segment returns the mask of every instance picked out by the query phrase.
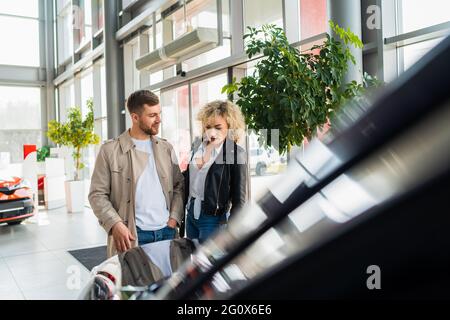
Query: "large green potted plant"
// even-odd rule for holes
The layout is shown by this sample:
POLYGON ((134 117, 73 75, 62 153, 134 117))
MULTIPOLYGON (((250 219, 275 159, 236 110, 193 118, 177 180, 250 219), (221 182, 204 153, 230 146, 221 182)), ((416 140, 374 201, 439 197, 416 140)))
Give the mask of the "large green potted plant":
POLYGON ((256 63, 254 74, 243 77, 238 83, 234 78, 232 83, 223 87, 222 93, 226 92, 230 96, 237 94, 236 104, 240 106, 249 129, 253 131, 258 135, 261 144, 272 145, 271 130, 279 130, 279 139, 278 144, 273 145, 281 154, 290 150, 292 146, 300 146, 305 139, 310 139, 322 128, 345 101, 360 94, 364 89, 364 85, 375 80, 366 74, 364 76, 364 84, 353 81, 349 83, 344 83, 344 78, 350 62, 356 62, 348 46, 362 48, 363 44, 359 38, 349 30, 345 30, 330 21, 330 26, 338 36, 340 40, 328 35, 322 44, 313 46, 305 52, 301 52, 296 48, 290 45, 283 30, 275 25, 264 25, 259 29, 248 27, 249 32, 243 37, 246 41, 246 53, 249 59, 262 54, 262 58, 256 63))
POLYGON ((74 161, 74 165, 75 171, 74 176, 74 180, 66 181, 66 195, 67 207, 69 212, 77 212, 83 210, 84 202, 84 183, 81 179, 80 171, 85 167, 82 161, 82 151, 90 145, 98 144, 100 140, 98 135, 94 134, 94 126, 93 103, 92 99, 88 99, 87 106, 89 111, 84 120, 81 111, 79 107, 71 107, 68 112, 67 122, 61 123, 55 120, 50 121, 48 125, 48 131, 47 136, 56 144, 60 146, 66 146, 73 149, 72 157, 74 161))

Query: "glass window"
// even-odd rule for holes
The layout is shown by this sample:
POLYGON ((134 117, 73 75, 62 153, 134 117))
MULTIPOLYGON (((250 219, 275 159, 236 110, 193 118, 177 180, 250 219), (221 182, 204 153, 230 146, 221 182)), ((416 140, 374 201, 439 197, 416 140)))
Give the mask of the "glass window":
POLYGON ((162 70, 160 71, 154 72, 150 74, 150 84, 152 85, 159 82, 163 81, 163 72, 162 70))
POLYGON ((92 13, 91 0, 79 0, 79 5, 73 5, 73 12, 74 16, 73 18, 74 24, 74 28, 77 32, 77 35, 75 39, 77 47, 83 45, 87 42, 91 40, 92 34, 92 13))
MULTIPOLYGON (((200 27, 217 29, 217 6, 216 0, 196 0, 189 2, 186 6, 186 22, 184 16, 184 11, 183 7, 168 18, 173 21, 173 35, 175 39, 189 31, 200 27)), ((229 26, 226 27, 229 33, 229 26)))
POLYGON ((402 23, 402 32, 405 33, 445 22, 450 21, 450 1, 446 0, 431 0, 427 1, 419 0, 403 0, 401 3, 401 11, 400 11, 402 23))
MULTIPOLYGON (((249 130, 248 135, 249 168, 251 179, 251 189, 250 191, 252 199, 256 199, 266 191, 265 186, 275 181, 275 180, 287 167, 287 154, 280 154, 274 147, 266 148, 265 146, 261 146, 259 140, 259 135, 256 135, 253 130, 249 130)), ((254 60, 239 67, 244 67, 247 76, 253 75, 255 76, 259 75, 255 66, 258 60, 254 60)), ((268 136, 268 131, 260 133, 267 138, 268 136)), ((278 144, 278 142, 272 138, 272 145, 278 144)))
POLYGON ((189 98, 188 85, 186 85, 170 90, 161 92, 161 105, 162 113, 161 136, 169 141, 173 146, 178 158, 181 170, 185 170, 187 167, 189 159, 188 160, 191 144, 191 140, 189 120, 189 98))
POLYGON ((107 119, 102 119, 101 123, 102 129, 101 133, 102 141, 104 141, 108 139, 108 132, 107 119))
MULTIPOLYGON (((188 3, 186 7, 186 21, 184 15, 184 8, 182 7, 176 11, 166 19, 173 21, 173 34, 174 40, 187 32, 200 27, 205 28, 218 29, 217 8, 217 0, 195 0, 188 3)), ((223 41, 223 45, 220 46, 198 55, 183 62, 183 71, 190 71, 197 68, 225 58, 231 55, 230 27, 229 8, 229 2, 223 0, 222 5, 222 20, 223 36, 226 37, 223 41)))
POLYGON ((59 110, 60 114, 59 115, 60 121, 62 122, 66 121, 67 115, 67 110, 75 105, 75 91, 74 84, 73 80, 70 81, 62 84, 59 88, 59 110))
POLYGON ((300 27, 301 39, 305 39, 327 31, 327 9, 326 0, 300 0, 300 27))
POLYGON ((200 67, 220 60, 229 57, 231 54, 231 42, 228 38, 223 40, 223 45, 215 48, 211 50, 189 59, 183 62, 183 71, 190 71, 200 67))
MULTIPOLYGON (((101 94, 100 98, 101 102, 101 115, 95 115, 95 132, 100 138, 102 142, 108 139, 107 120, 107 115, 106 92, 106 71, 104 63, 104 60, 98 63, 100 64, 100 80, 101 94)), ((98 147, 97 149, 96 151, 98 151, 98 147)))
POLYGON ((23 144, 32 144, 41 145, 41 115, 40 92, 40 88, 18 87, 0 86, 0 152, 9 152, 11 156, 11 162, 19 162, 23 160, 23 144))
POLYGON ((129 42, 124 46, 124 60, 125 82, 125 95, 127 96, 136 90, 140 88, 140 76, 139 72, 136 67, 135 61, 140 57, 139 52, 139 45, 137 39, 137 37, 129 42))
MULTIPOLYGON (((88 113, 87 102, 89 99, 93 99, 93 68, 91 67, 82 72, 80 80, 81 98, 81 106, 80 106, 82 113, 82 118, 85 119, 88 113)), ((83 150, 82 156, 82 160, 85 165, 84 169, 82 171, 83 176, 86 180, 88 178, 92 175, 95 162, 95 146, 90 145, 83 150)), ((94 133, 95 131, 95 124, 94 126, 94 133)))
MULTIPOLYGON (((153 31, 153 27, 150 27, 145 33, 147 34, 149 43, 149 52, 151 52, 155 50, 155 45, 157 49, 158 48, 163 45, 162 44, 162 34, 161 23, 158 23, 157 26, 158 34, 156 35, 156 45, 155 42, 154 43, 153 31)), ((152 85, 159 82, 163 81, 164 77, 164 72, 165 71, 162 70, 150 73, 149 74, 149 83, 152 85)))
POLYGON ((97 11, 98 17, 98 21, 97 30, 99 30, 103 28, 104 24, 104 0, 98 0, 97 4, 98 8, 98 13, 97 11))
POLYGON ((137 41, 132 45, 132 64, 133 78, 132 76, 133 82, 133 91, 134 91, 140 88, 140 79, 139 72, 136 67, 135 61, 140 57, 139 50, 139 45, 137 41))
POLYGON ((202 129, 201 124, 197 119, 197 115, 200 109, 209 102, 219 99, 223 100, 227 99, 226 94, 222 94, 221 91, 222 87, 227 84, 227 73, 222 73, 217 75, 191 84, 192 113, 193 134, 193 138, 201 137, 202 133, 202 129))
POLYGON ((0 50, 0 64, 31 66, 38 67, 40 64, 39 29, 39 24, 38 20, 23 18, 19 18, 4 16, 0 16, 0 38, 2 43, 2 47, 0 50))
POLYGON ((82 73, 81 78, 81 108, 83 117, 84 117, 88 114, 87 101, 92 98, 93 98, 93 77, 92 68, 88 69, 82 73))
POLYGON ((0 12, 5 14, 23 16, 27 17, 38 18, 39 14, 39 6, 38 8, 39 0, 30 0, 10 1, 12 0, 7 1, 3 0, 4 1, 0 1, 0 12))
POLYGON ((403 51, 404 70, 408 69, 412 66, 421 58, 440 42, 444 38, 438 38, 440 39, 435 39, 418 43, 398 49, 403 51))
POLYGON ((90 41, 92 37, 92 5, 91 0, 84 0, 83 2, 84 22, 84 33, 82 38, 82 42, 85 41, 90 41))
POLYGON ((40 92, 40 88, 12 87, 0 86, 0 128, 5 129, 40 129, 41 127, 40 92))
MULTIPOLYGON (((139 46, 138 39, 134 38, 129 42, 125 44, 124 49, 124 56, 123 54, 124 62, 124 76, 125 84, 124 82, 125 90, 125 96, 126 98, 133 92, 140 89, 140 73, 137 69, 135 63, 136 59, 139 58, 139 46)), ((128 111, 125 107, 126 113, 125 119, 126 123, 126 128, 131 127, 131 120, 128 111)))
POLYGON ((162 23, 161 21, 156 23, 156 48, 158 48, 162 47, 163 43, 163 34, 162 27, 162 23))
POLYGON ((149 29, 144 32, 144 33, 148 38, 149 52, 152 52, 154 49, 153 32, 153 27, 150 27, 149 29))
POLYGON ((63 10, 64 10, 69 6, 71 5, 71 0, 57 0, 56 2, 57 12, 59 13, 63 10))
POLYGON ((70 58, 73 52, 73 29, 72 12, 70 7, 66 7, 61 13, 58 13, 57 21, 58 57, 58 63, 61 64, 65 62, 69 58, 70 58))
POLYGON ((104 62, 102 62, 101 65, 101 104, 102 102, 101 111, 101 116, 103 117, 107 117, 107 112, 106 93, 106 70, 104 62))
POLYGON ((275 24, 280 27, 284 27, 283 26, 282 0, 267 0, 263 3, 259 0, 244 0, 244 20, 245 26, 259 27, 265 24, 275 24))
POLYGON ((258 136, 253 132, 249 132, 249 167, 251 178, 251 195, 252 199, 256 199, 265 192, 265 186, 270 185, 277 177, 281 173, 287 168, 287 155, 280 155, 278 151, 273 147, 267 148, 259 144, 258 136))

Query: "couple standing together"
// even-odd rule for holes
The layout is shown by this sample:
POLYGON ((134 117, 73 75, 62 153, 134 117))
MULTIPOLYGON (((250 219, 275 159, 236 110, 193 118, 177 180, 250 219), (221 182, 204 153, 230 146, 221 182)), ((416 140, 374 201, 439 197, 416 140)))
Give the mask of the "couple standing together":
POLYGON ((89 194, 89 202, 101 225, 108 234, 108 257, 127 250, 138 245, 164 240, 174 239, 177 235, 187 208, 186 223, 186 236, 191 239, 197 239, 202 242, 227 221, 228 215, 232 215, 244 205, 247 197, 247 175, 245 151, 236 143, 245 126, 243 117, 238 107, 227 101, 216 101, 209 103, 199 111, 198 118, 202 125, 202 143, 192 151, 187 171, 183 174, 180 170, 175 152, 171 144, 157 136, 161 122, 161 109, 158 97, 147 89, 132 93, 126 102, 132 121, 131 129, 124 132, 118 138, 107 141, 102 146, 97 157, 89 194))

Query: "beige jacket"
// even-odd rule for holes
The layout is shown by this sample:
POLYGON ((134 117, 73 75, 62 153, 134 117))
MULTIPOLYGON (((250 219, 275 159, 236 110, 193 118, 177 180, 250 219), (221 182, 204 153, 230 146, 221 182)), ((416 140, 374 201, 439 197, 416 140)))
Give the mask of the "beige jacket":
MULTIPOLYGON (((97 217, 100 224, 108 234, 107 245, 107 253, 109 258, 117 253, 111 233, 113 225, 121 221, 126 224, 136 240, 131 243, 134 248, 138 243, 135 216, 135 199, 136 185, 139 177, 144 170, 148 162, 148 154, 135 149, 134 144, 128 131, 126 131, 117 138, 106 142, 101 147, 97 157, 91 183, 89 195, 89 201, 94 213, 97 217)), ((171 144, 164 140, 156 137, 152 137, 153 152, 158 174, 171 218, 175 219, 180 225, 184 212, 183 202, 184 180, 179 168, 177 158, 171 144)))

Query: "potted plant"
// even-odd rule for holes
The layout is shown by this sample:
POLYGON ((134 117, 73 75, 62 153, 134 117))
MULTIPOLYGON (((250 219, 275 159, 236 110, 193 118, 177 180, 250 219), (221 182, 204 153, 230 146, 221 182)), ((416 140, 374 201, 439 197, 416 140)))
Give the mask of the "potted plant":
POLYGON ((66 123, 61 123, 54 120, 50 121, 48 125, 49 129, 47 135, 52 141, 58 145, 66 146, 73 149, 72 157, 74 161, 75 174, 74 175, 74 180, 66 181, 66 199, 68 212, 78 212, 83 210, 84 204, 84 183, 81 179, 80 171, 85 167, 82 161, 82 151, 90 145, 98 144, 100 140, 98 135, 94 134, 94 126, 93 103, 92 99, 88 99, 87 106, 89 111, 84 120, 83 120, 81 111, 79 107, 72 107, 68 112, 68 119, 66 123))
POLYGON ((246 53, 250 59, 258 55, 262 55, 261 59, 257 62, 254 74, 243 77, 239 83, 234 78, 232 83, 223 87, 222 93, 226 92, 231 98, 234 93, 238 94, 236 102, 242 111, 249 129, 254 131, 259 137, 259 142, 267 147, 272 146, 271 135, 271 129, 279 129, 279 138, 278 145, 272 145, 282 154, 290 151, 292 146, 300 146, 305 140, 312 137, 328 123, 330 118, 344 102, 362 93, 366 84, 375 82, 374 78, 364 74, 364 83, 360 84, 355 81, 345 84, 343 80, 349 61, 356 63, 348 45, 362 48, 363 44, 359 38, 349 30, 345 30, 330 21, 330 25, 341 41, 328 35, 322 44, 313 46, 305 52, 301 52, 296 48, 290 45, 282 29, 274 25, 264 25, 259 29, 248 27, 249 32, 243 37, 246 41, 246 53))

